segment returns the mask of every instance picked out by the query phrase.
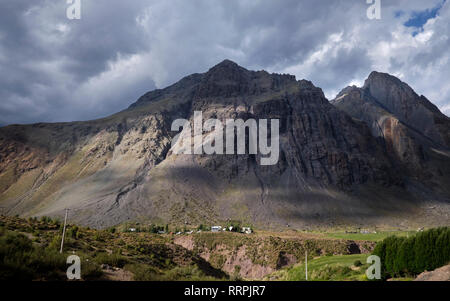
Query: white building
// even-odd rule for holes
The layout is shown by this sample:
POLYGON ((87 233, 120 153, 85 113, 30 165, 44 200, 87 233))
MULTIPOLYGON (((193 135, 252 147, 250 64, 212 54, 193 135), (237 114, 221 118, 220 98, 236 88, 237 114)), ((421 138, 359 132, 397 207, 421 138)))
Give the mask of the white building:
POLYGON ((212 232, 218 232, 222 230, 222 227, 220 226, 212 226, 211 229, 212 232))
POLYGON ((253 233, 252 232, 252 229, 249 227, 243 227, 242 229, 242 233, 249 234, 253 233))

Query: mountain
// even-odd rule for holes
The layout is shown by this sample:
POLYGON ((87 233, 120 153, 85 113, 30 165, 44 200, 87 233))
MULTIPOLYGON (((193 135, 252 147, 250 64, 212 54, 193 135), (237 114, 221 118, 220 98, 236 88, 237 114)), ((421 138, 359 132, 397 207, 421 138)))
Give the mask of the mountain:
POLYGON ((354 86, 343 89, 332 102, 338 108, 354 118, 365 122, 369 127, 373 136, 378 138, 384 146, 387 154, 396 164, 402 175, 409 181, 416 179, 418 185, 423 185, 444 195, 448 195, 450 182, 449 171, 450 127, 450 118, 441 113, 438 108, 429 101, 426 97, 417 95, 412 88, 397 78, 385 73, 371 72, 363 87, 359 88, 354 86))
MULTIPOLYGON (((390 227, 448 224, 450 208, 449 167, 448 118, 423 97, 419 97, 405 84, 387 75, 372 73, 363 88, 347 87, 331 104, 320 89, 307 80, 297 81, 294 76, 248 70, 226 59, 205 73, 187 76, 171 86, 146 93, 126 110, 102 119, 82 122, 6 126, 0 129, 0 204, 8 214, 62 216, 65 208, 70 208, 72 221, 100 228, 131 220, 178 224, 218 223, 231 219, 236 219, 262 227, 283 227, 288 226, 299 228, 335 227, 349 225, 374 225, 390 227), (195 111, 201 111, 204 119, 215 118, 225 123, 226 119, 279 119, 280 153, 276 165, 262 165, 260 154, 233 155, 177 154, 171 146, 177 132, 171 130, 172 121, 182 118, 193 122, 195 111)), ((205 140, 210 133, 203 132, 205 140)))

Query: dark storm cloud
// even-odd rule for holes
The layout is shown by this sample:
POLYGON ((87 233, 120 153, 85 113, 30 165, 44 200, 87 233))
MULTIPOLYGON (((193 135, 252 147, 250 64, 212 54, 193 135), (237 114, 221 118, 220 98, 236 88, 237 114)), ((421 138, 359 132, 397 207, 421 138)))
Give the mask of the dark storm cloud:
POLYGON ((107 62, 116 58, 117 53, 126 54, 135 54, 146 49, 145 37, 143 29, 136 26, 136 17, 145 6, 139 5, 139 1, 110 1, 103 0, 94 2, 88 1, 83 1, 83 20, 72 22, 64 20, 66 24, 70 25, 72 30, 68 34, 66 38, 67 42, 64 45, 64 54, 71 59, 71 63, 67 65, 65 71, 75 74, 82 80, 84 78, 97 75, 99 71, 105 70, 107 66, 107 62))
POLYGON ((66 18, 66 1, 3 1, 0 10, 0 62, 3 75, 0 80, 0 123, 24 123, 42 121, 62 121, 94 118, 115 112, 124 108, 147 90, 155 87, 149 76, 141 76, 119 88, 98 86, 104 91, 96 91, 92 88, 86 89, 86 85, 94 78, 99 76, 110 68, 110 63, 120 57, 125 58, 145 49, 142 33, 136 25, 136 17, 143 6, 119 1, 109 6, 107 1, 82 1, 83 19, 78 21, 71 21, 66 18), (105 93, 104 89, 111 89, 115 92, 105 93))
POLYGON ((204 71, 227 57, 250 69, 265 69, 272 72, 285 72, 311 80, 323 89, 329 98, 350 83, 361 83, 373 68, 399 76, 443 108, 448 107, 450 96, 448 84, 441 81, 448 73, 448 40, 441 38, 450 35, 448 27, 449 3, 445 4, 423 27, 423 32, 412 38, 412 29, 402 25, 415 13, 436 7, 442 0, 426 2, 417 0, 383 1, 382 20, 371 21, 366 18, 366 0, 331 0, 327 1, 271 0, 136 0, 132 1, 114 0, 82 0, 82 20, 70 20, 66 18, 66 1, 35 0, 2 0, 0 7, 0 124, 57 121, 83 120, 105 116, 125 108, 146 91, 166 86, 191 73, 204 71))

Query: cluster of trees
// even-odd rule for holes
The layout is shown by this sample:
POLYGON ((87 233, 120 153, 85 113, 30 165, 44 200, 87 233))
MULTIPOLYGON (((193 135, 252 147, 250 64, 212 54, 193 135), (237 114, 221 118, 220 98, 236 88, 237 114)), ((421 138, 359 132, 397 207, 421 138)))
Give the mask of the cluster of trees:
POLYGON ((227 228, 228 230, 231 226, 232 228, 231 232, 241 232, 242 230, 241 222, 239 221, 228 221, 227 224, 227 228))
POLYGON ((74 225, 72 226, 68 226, 66 230, 66 237, 68 237, 76 239, 80 238, 80 233, 82 232, 78 231, 81 229, 78 226, 74 225))
POLYGON ((450 227, 441 227, 421 232, 411 237, 401 237, 391 236, 378 243, 372 254, 379 256, 381 260, 382 278, 410 276, 414 276, 426 270, 430 271, 447 264, 450 263, 450 227))
MULTIPOLYGON (((46 216, 42 216, 40 219, 40 221, 47 224, 51 224, 59 226, 61 223, 57 218, 53 219, 50 217, 46 216)), ((31 222, 36 222, 37 220, 37 218, 35 217, 30 217, 29 220, 31 222)))
MULTIPOLYGON (((172 231, 175 233, 182 232, 186 233, 190 230, 195 230, 193 229, 188 229, 185 225, 183 228, 177 227, 173 228, 169 228, 169 225, 167 224, 163 226, 152 224, 149 226, 145 226, 137 224, 126 224, 122 226, 122 232, 130 232, 130 229, 134 229, 133 232, 144 232, 157 233, 160 231, 164 231, 165 233, 169 233, 172 231)), ((228 221, 225 226, 228 232, 229 227, 232 226, 232 232, 242 232, 243 227, 240 221, 228 221)), ((211 231, 211 227, 203 224, 201 224, 195 229, 207 232, 207 231, 211 231)), ((109 232, 113 233, 117 232, 115 227, 112 227, 108 229, 109 232)))
MULTIPOLYGON (((226 231, 230 231, 230 227, 232 227, 231 233, 232 232, 241 232, 244 227, 246 227, 245 225, 241 225, 243 224, 239 221, 231 220, 227 222, 224 227, 225 227, 226 231)), ((200 224, 197 229, 197 230, 206 231, 211 231, 211 227, 200 224)), ((247 227, 251 228, 253 227, 248 226, 247 227)), ((222 226, 223 225, 219 224, 220 225, 222 226)))
POLYGON ((167 225, 163 226, 155 225, 152 224, 148 229, 148 232, 153 233, 158 233, 159 231, 163 231, 167 233, 169 232, 169 226, 167 225))
POLYGON ((201 224, 197 227, 197 230, 204 231, 210 231, 211 229, 211 228, 205 225, 201 224))
MULTIPOLYGON (((167 233, 169 232, 169 225, 166 224, 165 226, 158 225, 152 224, 148 226, 136 225, 138 226, 131 226, 128 224, 124 224, 122 232, 130 232, 130 229, 135 229, 135 232, 141 232, 158 233, 159 231, 163 231, 167 233)), ((115 227, 111 227, 110 229, 109 227, 109 232, 113 233, 117 232, 115 227)))

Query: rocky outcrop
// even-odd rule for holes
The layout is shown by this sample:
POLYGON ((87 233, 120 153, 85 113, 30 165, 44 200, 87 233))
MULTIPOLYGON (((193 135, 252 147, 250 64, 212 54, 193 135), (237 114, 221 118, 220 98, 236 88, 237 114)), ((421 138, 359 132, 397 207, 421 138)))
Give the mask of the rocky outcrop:
POLYGON ((362 121, 370 127, 372 135, 378 138, 383 145, 386 152, 409 186, 420 185, 433 188, 426 193, 428 198, 438 197, 433 192, 439 191, 444 199, 448 199, 448 192, 447 187, 450 180, 446 175, 449 171, 449 160, 450 148, 448 143, 450 130, 450 118, 444 115, 429 101, 423 96, 419 96, 408 85, 397 78, 388 74, 376 72, 372 72, 366 81, 363 87, 359 88, 354 86, 343 89, 332 102, 338 108, 358 120, 362 121))
MULTIPOLYGON (((388 111, 366 90, 354 86, 348 87, 341 91, 332 103, 338 108, 347 113, 351 116, 366 123, 370 128, 372 135, 380 140, 387 153, 393 156, 395 160, 401 161, 419 169, 424 159, 424 155, 421 142, 416 142, 415 136, 419 136, 420 134, 412 129, 393 114, 388 111)), ((428 139, 421 134, 423 142, 429 143, 428 139)))
POLYGON ((450 265, 447 265, 430 272, 426 271, 420 274, 414 281, 450 281, 450 265))
POLYGON ((362 88, 375 99, 383 107, 389 112, 398 118, 402 122, 431 140, 436 143, 450 148, 449 139, 449 127, 441 128, 436 125, 442 122, 449 124, 450 119, 439 111, 439 109, 423 96, 417 95, 412 88, 397 78, 388 74, 376 72, 372 72, 369 76, 362 88))
MULTIPOLYGON (((396 224, 399 220, 421 222, 416 218, 420 211, 417 194, 403 189, 418 172, 407 167, 409 174, 398 174, 398 165, 390 153, 395 152, 404 164, 419 168, 428 157, 442 156, 442 146, 446 143, 444 118, 433 110, 431 103, 420 107, 424 97, 414 98, 413 114, 400 114, 405 107, 395 103, 395 96, 406 102, 415 95, 403 85, 396 89, 391 79, 383 81, 375 73, 363 89, 351 88, 331 105, 320 88, 305 80, 297 81, 292 75, 270 74, 264 71, 250 71, 227 60, 204 73, 187 76, 172 86, 147 93, 127 109, 109 117, 93 121, 55 124, 19 125, 0 128, 0 202, 8 214, 35 215, 62 215, 65 208, 71 208, 71 217, 74 221, 97 227, 106 227, 132 219, 185 224, 213 223, 230 219, 237 219, 266 227, 283 227, 287 224, 295 227, 332 226, 350 224, 396 224), (176 155, 171 148, 175 132, 170 131, 174 119, 182 118, 193 122, 194 111, 202 111, 204 121, 212 117, 223 122, 227 119, 280 119, 280 157, 275 165, 261 166, 261 155, 191 155, 176 155), (418 121, 424 109, 432 115, 435 127, 429 125, 431 116, 418 121), (422 132, 405 122, 427 125, 422 132), (339 103, 348 104, 354 111, 343 112, 339 103), (423 152, 427 149, 438 147, 436 153, 423 152)), ((445 179, 446 165, 432 169, 433 180, 445 179)), ((428 183, 417 189, 428 194, 435 187, 428 183)), ((444 208, 442 215, 432 220, 439 225, 447 212, 444 208)), ((450 194, 441 190, 444 199, 450 194)), ((211 133, 203 132, 203 138, 211 133)))

